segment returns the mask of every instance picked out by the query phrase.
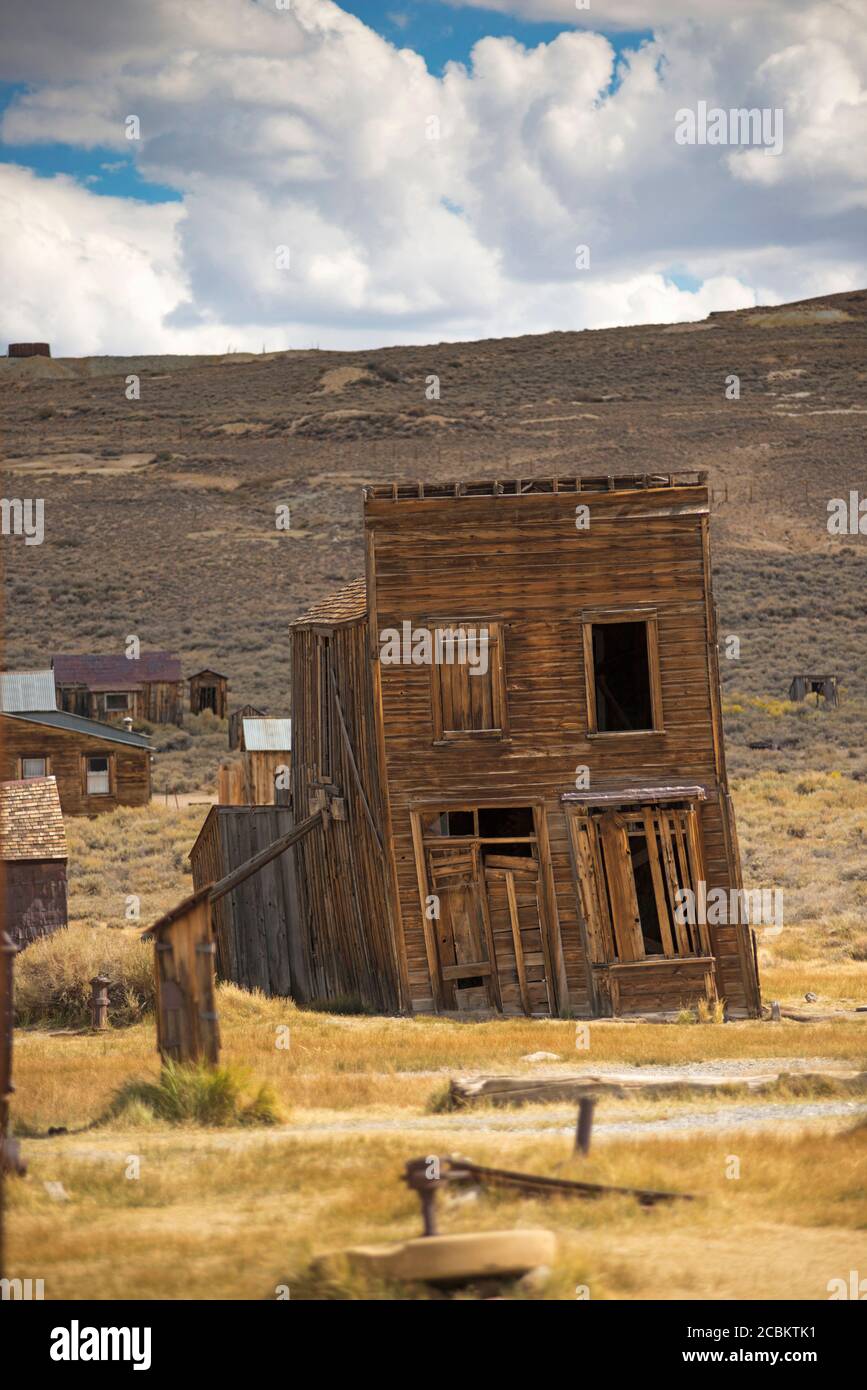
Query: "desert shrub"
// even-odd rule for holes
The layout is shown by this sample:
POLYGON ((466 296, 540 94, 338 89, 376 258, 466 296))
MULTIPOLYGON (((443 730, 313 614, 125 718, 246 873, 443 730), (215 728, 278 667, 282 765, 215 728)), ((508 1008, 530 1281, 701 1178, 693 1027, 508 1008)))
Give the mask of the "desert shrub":
POLYGON ((231 1065, 177 1064, 170 1061, 163 1065, 158 1082, 131 1079, 118 1089, 101 1122, 122 1121, 139 1124, 153 1119, 175 1124, 197 1124, 220 1127, 236 1125, 267 1125, 279 1123, 282 1117, 274 1092, 266 1082, 254 1088, 247 1070, 231 1065))
POLYGON ((15 966, 15 1015, 19 1025, 46 1024, 67 1027, 84 1027, 90 1023, 91 979, 99 973, 109 976, 109 1022, 116 1026, 132 1025, 153 1009, 154 997, 153 968, 153 948, 140 940, 138 931, 74 927, 62 930, 29 946, 18 956, 15 966))

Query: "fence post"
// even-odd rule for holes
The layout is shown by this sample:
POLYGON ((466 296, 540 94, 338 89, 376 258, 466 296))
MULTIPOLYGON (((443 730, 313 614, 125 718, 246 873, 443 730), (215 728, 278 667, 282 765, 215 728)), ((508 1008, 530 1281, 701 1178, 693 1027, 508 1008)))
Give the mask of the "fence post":
POLYGON ((110 981, 109 977, 104 975, 98 975, 92 978, 91 1021, 93 1029, 99 1031, 105 1030, 109 1028, 108 1017, 109 1001, 108 988, 110 981))
POLYGON ((575 1152, 587 1155, 590 1149, 591 1137, 594 1114, 596 1103, 596 1097, 584 1096, 579 1099, 579 1105, 575 1143, 575 1152))

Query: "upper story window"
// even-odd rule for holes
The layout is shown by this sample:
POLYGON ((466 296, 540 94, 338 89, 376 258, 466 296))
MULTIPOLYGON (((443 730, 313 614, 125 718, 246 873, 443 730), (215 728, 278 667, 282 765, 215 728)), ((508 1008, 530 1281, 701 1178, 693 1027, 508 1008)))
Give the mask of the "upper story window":
POLYGON ((477 737, 504 738, 508 732, 508 722, 502 624, 485 620, 439 622, 432 627, 432 705, 435 742, 477 737))
POLYGON ((655 610, 597 610, 583 613, 584 660, 589 735, 663 732, 657 620, 655 610))

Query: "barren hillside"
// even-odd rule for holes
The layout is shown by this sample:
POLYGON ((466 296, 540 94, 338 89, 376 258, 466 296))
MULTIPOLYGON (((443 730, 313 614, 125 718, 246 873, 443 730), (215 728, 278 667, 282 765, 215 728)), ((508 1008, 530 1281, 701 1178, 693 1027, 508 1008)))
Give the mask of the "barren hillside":
POLYGON ((860 735, 867 696, 867 538, 828 536, 826 502, 859 487, 865 495, 863 386, 867 372, 867 291, 780 307, 714 315, 704 322, 351 353, 307 351, 213 357, 0 360, 5 496, 45 498, 46 538, 41 547, 6 541, 7 665, 40 665, 55 648, 115 650, 132 631, 148 646, 177 648, 188 670, 207 660, 232 676, 232 704, 249 700, 283 712, 289 699, 287 623, 313 599, 361 572, 360 485, 363 481, 708 469, 713 488, 715 585, 723 632, 741 637, 740 659, 723 662, 733 756, 790 766, 799 759, 864 775, 867 765, 860 735), (795 670, 836 671, 844 681, 846 703, 833 722, 788 711, 787 739, 777 739, 780 700, 795 670), (789 746, 753 756, 744 745, 768 735, 789 746), (275 507, 291 508, 291 530, 276 529, 275 507), (725 398, 732 373, 740 379, 740 399, 725 398), (438 378, 440 399, 427 399, 432 377, 438 378))

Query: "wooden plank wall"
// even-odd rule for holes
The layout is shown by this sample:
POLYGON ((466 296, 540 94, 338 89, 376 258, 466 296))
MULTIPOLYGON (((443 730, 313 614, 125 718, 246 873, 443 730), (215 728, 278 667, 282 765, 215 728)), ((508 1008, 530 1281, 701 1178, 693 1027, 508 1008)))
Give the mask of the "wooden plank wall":
MULTIPOLYGON (((740 872, 731 847, 733 833, 718 774, 722 734, 714 698, 703 526, 708 508, 705 487, 622 492, 405 500, 365 499, 372 660, 376 661, 376 631, 447 618, 502 622, 510 737, 434 748, 430 668, 410 665, 380 666, 386 769, 394 837, 395 868, 413 1008, 434 1007, 422 925, 409 811, 420 800, 498 803, 499 799, 542 804, 546 818, 569 997, 558 1004, 585 1015, 591 1002, 562 795, 574 788, 577 766, 590 767, 591 787, 626 785, 645 779, 674 780, 707 785, 709 798, 700 809, 709 886, 737 884, 740 872), (653 606, 658 618, 664 733, 588 737, 582 649, 582 609, 653 606), (576 503, 590 506, 590 529, 575 529, 576 503)), ((719 962, 717 988, 734 1012, 747 1007, 742 928, 720 928, 713 935, 719 962)))
POLYGON ((148 804, 151 794, 150 751, 88 735, 0 715, 0 780, 13 780, 18 778, 18 761, 22 756, 47 757, 50 761, 49 771, 56 777, 62 811, 66 815, 95 814, 114 809, 120 805, 138 806, 148 804), (109 795, 89 795, 83 790, 82 759, 84 755, 107 756, 114 762, 109 795))
MULTIPOLYGON (((302 1003, 309 999, 307 950, 298 903, 294 854, 291 848, 251 876, 247 881, 212 904, 213 925, 217 950, 216 965, 218 977, 249 989, 259 988, 269 996, 289 996, 302 1003)), ((211 810, 190 855, 196 890, 224 877, 291 829, 295 820, 289 807, 216 807, 211 810)))
POLYGON ((184 912, 159 930, 154 944, 155 960, 157 1046, 164 1061, 188 1062, 205 1061, 216 1064, 219 1055, 220 1037, 217 1017, 214 970, 214 952, 209 901, 204 898, 198 901, 190 900, 184 912))
POLYGON ((128 708, 121 710, 110 710, 106 708, 106 691, 88 691, 81 687, 58 687, 58 708, 74 713, 81 713, 100 722, 119 723, 128 715, 137 721, 144 720, 153 723, 168 723, 181 724, 183 712, 183 686, 181 682, 145 682, 137 689, 128 692, 128 708), (83 692, 86 699, 86 710, 81 709, 81 696, 83 692))
POLYGON ((16 946, 20 949, 39 939, 67 926, 67 864, 60 860, 11 860, 6 862, 4 872, 6 900, 5 929, 16 946))
POLYGON ((380 1011, 394 1011, 400 1004, 397 964, 386 887, 387 861, 364 807, 365 796, 375 825, 381 838, 383 822, 370 669, 367 658, 366 623, 360 622, 330 628, 330 663, 364 797, 359 788, 331 693, 331 765, 329 782, 322 782, 316 765, 318 664, 316 634, 312 628, 293 628, 293 803, 296 817, 303 817, 318 806, 330 806, 335 813, 299 843, 297 857, 299 895, 310 944, 310 988, 313 995, 327 1000, 349 995, 380 1011))

